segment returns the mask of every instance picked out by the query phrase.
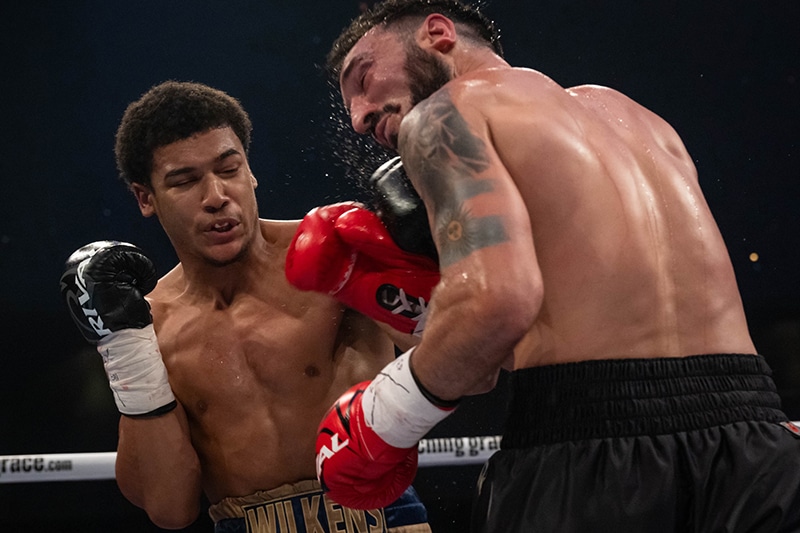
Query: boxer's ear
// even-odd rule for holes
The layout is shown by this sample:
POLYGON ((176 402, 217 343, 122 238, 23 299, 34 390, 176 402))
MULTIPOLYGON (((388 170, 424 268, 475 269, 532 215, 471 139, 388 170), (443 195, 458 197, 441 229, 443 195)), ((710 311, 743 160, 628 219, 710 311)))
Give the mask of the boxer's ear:
POLYGON ((441 14, 436 13, 428 15, 418 31, 418 43, 424 49, 432 49, 442 53, 448 53, 453 47, 457 39, 457 32, 453 21, 441 14))
POLYGON ((131 183, 130 189, 136 199, 143 217, 149 217, 155 214, 155 208, 152 201, 153 191, 148 187, 138 183, 131 183))

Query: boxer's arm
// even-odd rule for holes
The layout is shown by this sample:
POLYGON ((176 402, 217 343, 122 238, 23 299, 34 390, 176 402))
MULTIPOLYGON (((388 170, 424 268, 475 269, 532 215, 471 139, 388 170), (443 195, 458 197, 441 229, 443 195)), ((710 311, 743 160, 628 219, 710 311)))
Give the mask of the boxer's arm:
POLYGON ((149 304, 144 297, 157 285, 156 268, 142 250, 131 244, 114 241, 96 241, 75 251, 67 260, 60 284, 61 294, 76 325, 86 340, 95 346, 102 359, 111 390, 119 411, 126 416, 149 416, 166 413, 176 405, 154 332, 149 304))
POLYGON ((412 367, 422 385, 438 398, 449 400, 486 390, 523 336, 530 330, 541 306, 543 290, 527 209, 515 183, 494 148, 486 116, 490 110, 478 109, 488 99, 478 96, 476 105, 463 102, 476 94, 465 94, 479 88, 458 89, 459 104, 455 104, 448 91, 440 91, 414 109, 401 126, 399 150, 409 177, 425 203, 432 222, 432 233, 438 249, 442 280, 432 300, 424 337, 414 353, 412 367))
POLYGON ((61 280, 61 291, 71 315, 85 339, 96 346, 100 354, 117 407, 122 414, 116 466, 118 484, 122 492, 132 503, 145 509, 155 524, 167 528, 185 527, 197 518, 201 499, 201 486, 199 461, 191 445, 186 414, 173 395, 153 327, 150 306, 145 297, 157 284, 156 268, 140 249, 130 244, 111 241, 99 241, 80 248, 68 258, 61 280))
POLYGON ((374 381, 351 388, 329 411, 319 428, 317 442, 317 475, 333 500, 354 507, 385 505, 413 480, 416 466, 416 445, 432 427, 451 413, 461 396, 482 392, 493 385, 500 370, 519 341, 532 326, 542 302, 542 286, 527 211, 512 179, 494 151, 483 114, 475 112, 467 120, 442 90, 420 104, 405 118, 400 131, 400 151, 407 172, 428 209, 442 277, 430 301, 425 331, 418 346, 386 367, 374 381))
POLYGON ((172 529, 184 528, 196 520, 201 510, 202 485, 200 462, 190 440, 188 422, 183 408, 179 403, 176 408, 162 416, 137 418, 121 417, 119 427, 119 438, 116 465, 116 480, 122 494, 133 504, 145 510, 152 522, 161 528, 172 529))

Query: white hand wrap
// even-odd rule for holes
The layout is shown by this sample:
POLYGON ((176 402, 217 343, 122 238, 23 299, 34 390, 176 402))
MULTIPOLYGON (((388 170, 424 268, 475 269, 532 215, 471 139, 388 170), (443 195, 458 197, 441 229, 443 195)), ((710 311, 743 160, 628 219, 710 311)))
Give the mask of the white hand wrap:
POLYGON ((104 337, 96 347, 102 357, 105 369, 119 411, 126 415, 142 415, 150 413, 175 401, 173 393, 170 387, 167 374, 158 345, 153 325, 151 324, 141 329, 125 329, 114 332, 104 337))
POLYGON ((454 409, 443 409, 431 403, 420 390, 410 370, 409 358, 413 348, 385 367, 367 387, 363 396, 362 405, 367 425, 389 445, 399 448, 412 448, 439 422, 452 413, 454 409))

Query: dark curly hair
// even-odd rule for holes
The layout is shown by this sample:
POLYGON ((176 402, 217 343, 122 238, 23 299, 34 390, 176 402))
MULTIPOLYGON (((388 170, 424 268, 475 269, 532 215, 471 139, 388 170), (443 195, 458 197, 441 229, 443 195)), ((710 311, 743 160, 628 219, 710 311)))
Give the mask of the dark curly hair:
POLYGON ((389 27, 400 21, 412 18, 422 18, 433 13, 441 13, 457 23, 463 24, 474 33, 474 37, 484 42, 502 57, 503 53, 498 30, 492 21, 479 11, 479 7, 452 0, 386 0, 379 3, 356 18, 341 33, 332 46, 326 58, 326 69, 333 82, 338 83, 338 77, 345 57, 352 48, 368 31, 377 26, 389 27))
POLYGON ((121 178, 129 188, 132 183, 137 183, 150 187, 154 151, 158 148, 212 129, 230 126, 241 142, 247 155, 249 149, 252 127, 250 119, 238 100, 221 91, 200 83, 190 82, 166 81, 150 89, 127 107, 116 134, 115 151, 117 165, 121 178))

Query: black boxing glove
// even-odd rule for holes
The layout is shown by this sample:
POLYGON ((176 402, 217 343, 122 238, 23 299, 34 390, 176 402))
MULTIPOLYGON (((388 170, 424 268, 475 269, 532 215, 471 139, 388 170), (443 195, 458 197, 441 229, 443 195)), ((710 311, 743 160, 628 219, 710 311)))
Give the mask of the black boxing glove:
POLYGON ((151 260, 137 247, 130 244, 112 241, 99 241, 87 245, 77 250, 67 259, 65 272, 61 278, 61 293, 65 299, 72 317, 85 339, 96 346, 103 337, 115 331, 128 328, 140 329, 152 323, 150 307, 143 296, 155 288, 157 281, 156 270, 151 260))
POLYGON ((96 347, 102 357, 108 380, 120 413, 131 416, 160 414, 175 408, 176 402, 170 387, 153 328, 149 305, 144 296, 155 288, 157 281, 156 270, 151 260, 135 245, 114 241, 98 241, 78 249, 66 260, 66 269, 61 278, 60 288, 71 315, 84 338, 96 347))
POLYGON ((398 246, 405 251, 426 256, 438 262, 438 255, 431 234, 426 208, 404 171, 401 159, 398 155, 381 165, 370 177, 369 183, 375 195, 370 207, 379 217, 398 246))

